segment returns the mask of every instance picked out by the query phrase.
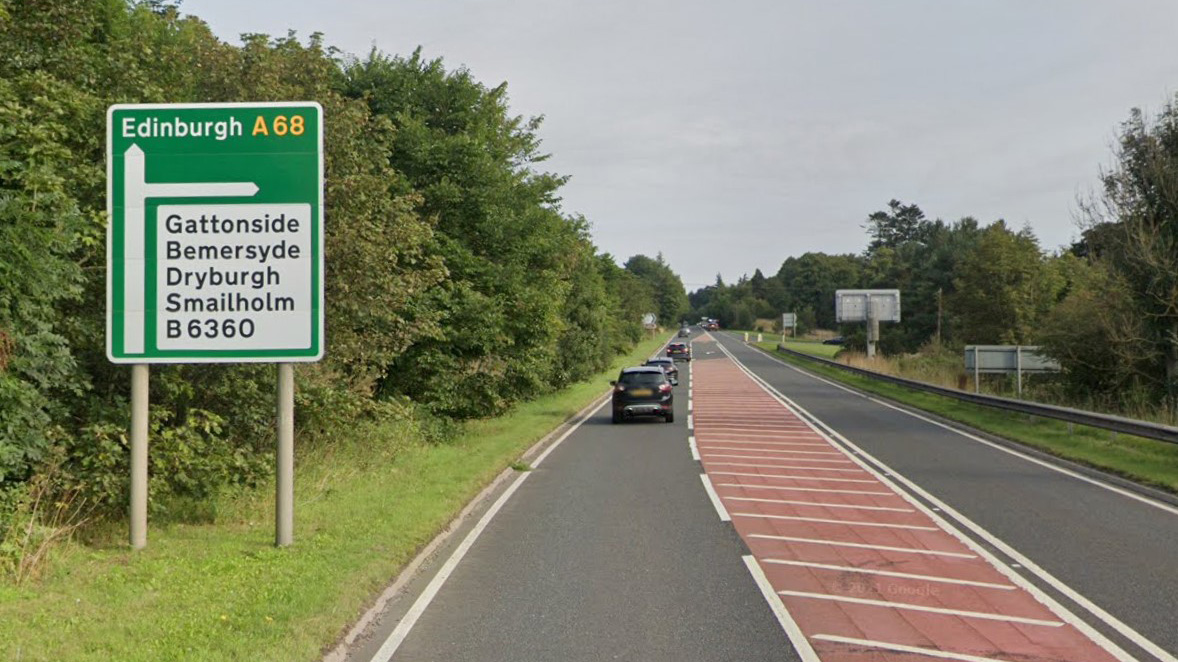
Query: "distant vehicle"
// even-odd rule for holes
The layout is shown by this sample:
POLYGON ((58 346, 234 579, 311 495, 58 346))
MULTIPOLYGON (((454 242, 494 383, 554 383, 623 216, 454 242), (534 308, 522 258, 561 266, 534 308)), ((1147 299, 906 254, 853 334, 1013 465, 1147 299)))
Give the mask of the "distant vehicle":
POLYGON ((675 360, 691 361, 691 351, 686 343, 678 342, 668 344, 665 354, 675 360))
POLYGON ((686 326, 682 326, 678 332, 678 337, 683 338, 690 336, 690 329, 686 326))
POLYGON ((837 336, 829 339, 824 340, 822 344, 827 345, 845 345, 845 337, 841 336, 837 336))
POLYGON ((617 380, 610 383, 614 388, 612 396, 612 422, 616 424, 638 416, 661 416, 667 424, 674 422, 673 399, 673 388, 663 369, 657 366, 643 366, 622 369, 617 380))
POLYGON ((673 386, 677 386, 679 382, 679 371, 672 358, 664 357, 653 357, 645 362, 645 366, 656 366, 662 368, 673 386))

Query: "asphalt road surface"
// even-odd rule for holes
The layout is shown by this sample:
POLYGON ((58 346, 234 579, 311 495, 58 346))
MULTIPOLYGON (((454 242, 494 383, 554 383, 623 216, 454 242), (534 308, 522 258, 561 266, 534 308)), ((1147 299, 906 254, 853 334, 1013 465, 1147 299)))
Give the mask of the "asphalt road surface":
MULTIPOLYGON (((733 487, 707 490, 689 444, 689 379, 682 368, 673 425, 654 419, 612 426, 608 406, 597 410, 519 483, 490 520, 479 520, 493 496, 423 568, 349 649, 347 660, 493 661, 498 660, 854 660, 933 659, 923 654, 846 644, 854 630, 830 630, 812 652, 807 641, 816 612, 797 607, 814 599, 812 586, 783 586, 795 581, 820 582, 823 566, 794 559, 767 564, 765 543, 781 524, 729 522, 720 520, 718 500, 736 497, 742 505, 772 508, 733 487), (473 528, 481 531, 456 565, 443 564, 473 528), (780 612, 782 595, 804 627, 780 612), (746 545, 737 532, 761 536, 746 545)), ((948 521, 1006 572, 1014 572, 1021 591, 1040 592, 1039 603, 1010 609, 1032 617, 1031 629, 1056 618, 1040 605, 1050 600, 1080 620, 1065 629, 1088 628, 1102 644, 1099 654, 1084 650, 1058 660, 1103 659, 1109 649, 1121 660, 1174 662, 1178 643, 1178 571, 1170 559, 1178 545, 1178 508, 1131 496, 1055 470, 801 373, 721 333, 714 342, 696 345, 696 360, 737 360, 792 403, 815 431, 897 486, 914 505, 948 521)), ((775 469, 732 467, 748 460, 721 446, 703 451, 708 471, 770 472, 775 469)), ((871 509, 920 529, 927 522, 904 519, 892 505, 871 509)), ((974 570, 986 586, 1006 583, 988 567, 974 570)), ((838 613, 852 620, 874 606, 857 604, 838 613)), ((951 657, 941 659, 1014 661, 1000 656, 951 657)), ((746 439, 777 433, 745 431, 746 439)))

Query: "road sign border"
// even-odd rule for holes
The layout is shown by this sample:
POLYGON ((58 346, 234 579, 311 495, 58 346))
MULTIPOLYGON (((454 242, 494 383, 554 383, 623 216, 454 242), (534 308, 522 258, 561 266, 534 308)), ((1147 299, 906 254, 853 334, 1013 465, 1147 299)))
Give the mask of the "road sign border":
POLYGON ((108 360, 116 364, 177 364, 196 363, 221 364, 244 363, 317 362, 323 358, 326 344, 325 325, 325 233, 324 199, 325 195, 324 156, 324 114, 322 105, 316 101, 254 101, 244 102, 113 104, 106 109, 106 210, 107 216, 106 239, 106 292, 105 349, 108 360), (113 116, 118 110, 137 109, 143 110, 241 108, 271 109, 286 107, 313 107, 318 114, 317 121, 318 176, 319 194, 317 204, 319 235, 316 250, 319 258, 311 264, 319 275, 319 287, 315 294, 319 312, 317 323, 318 346, 315 355, 292 355, 281 349, 249 350, 192 350, 195 355, 182 357, 168 356, 115 356, 113 349, 114 316, 112 287, 114 214, 113 205, 113 116), (251 356, 223 356, 226 351, 251 352, 251 356), (199 353, 219 352, 217 356, 199 355, 199 353))

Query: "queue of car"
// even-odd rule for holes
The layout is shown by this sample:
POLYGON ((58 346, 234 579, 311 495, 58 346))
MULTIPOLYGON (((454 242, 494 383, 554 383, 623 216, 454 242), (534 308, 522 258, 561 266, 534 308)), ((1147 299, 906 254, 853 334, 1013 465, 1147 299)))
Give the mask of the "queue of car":
POLYGON ((610 382, 612 388, 612 422, 616 424, 641 416, 662 417, 666 423, 674 422, 674 387, 679 384, 679 370, 676 362, 692 360, 690 346, 682 341, 667 344, 665 356, 654 356, 647 360, 644 365, 624 368, 616 380, 610 382))

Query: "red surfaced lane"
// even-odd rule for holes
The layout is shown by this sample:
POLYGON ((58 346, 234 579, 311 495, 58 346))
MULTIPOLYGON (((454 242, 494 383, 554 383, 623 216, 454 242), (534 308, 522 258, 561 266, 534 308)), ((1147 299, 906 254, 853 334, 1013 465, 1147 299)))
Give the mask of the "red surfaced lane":
POLYGON ((734 524, 793 619, 823 662, 883 662, 931 659, 1019 662, 1111 662, 1118 659, 1072 625, 880 479, 754 382, 706 338, 695 342, 691 372, 695 442, 704 469, 734 524))

